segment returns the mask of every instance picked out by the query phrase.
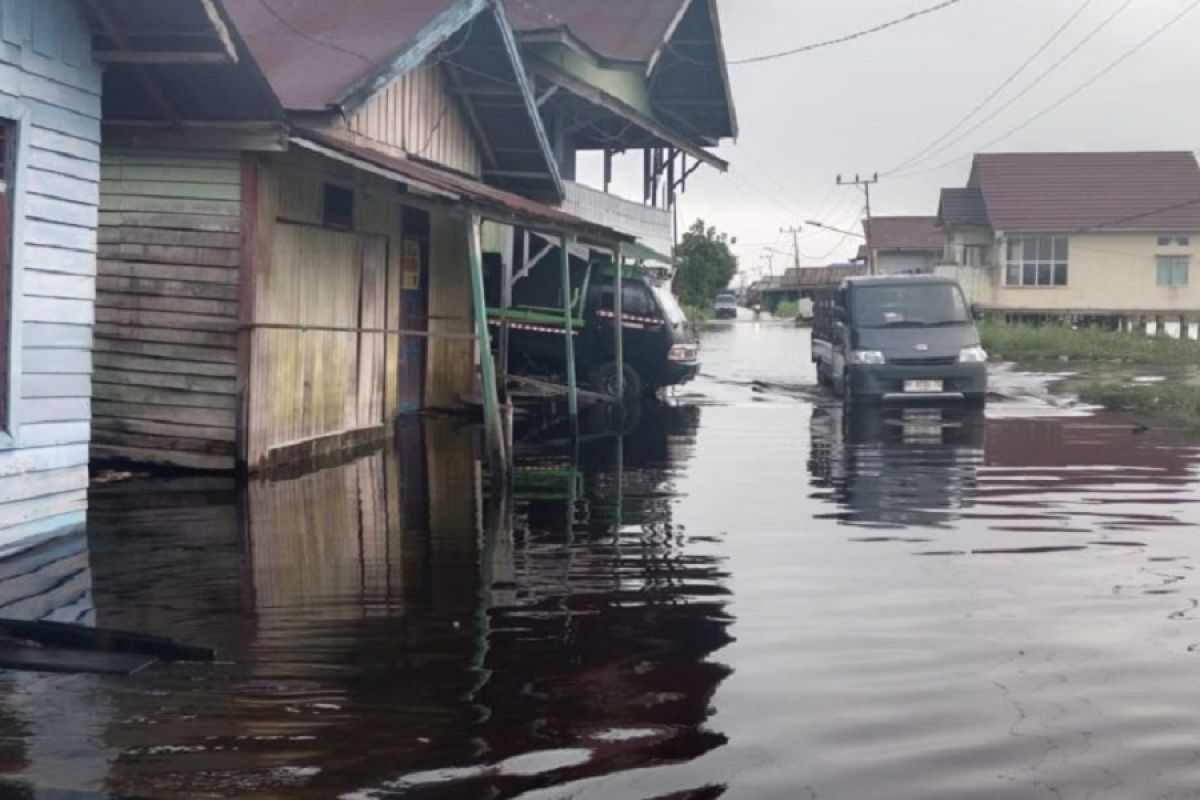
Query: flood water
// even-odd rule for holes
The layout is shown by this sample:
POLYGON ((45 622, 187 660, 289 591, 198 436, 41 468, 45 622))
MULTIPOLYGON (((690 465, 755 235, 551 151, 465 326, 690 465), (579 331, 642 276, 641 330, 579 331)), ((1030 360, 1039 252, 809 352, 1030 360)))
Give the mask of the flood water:
POLYGON ((0 673, 0 792, 14 797, 579 798, 913 798, 1179 798, 1200 796, 1200 505, 1200 446, 1112 415, 1094 415, 1046 392, 1043 380, 1000 368, 987 413, 910 411, 850 416, 813 386, 807 331, 780 324, 743 322, 711 326, 704 336, 704 375, 664 406, 645 409, 625 437, 588 437, 575 449, 549 445, 522 450, 511 495, 482 492, 470 432, 440 419, 408 424, 394 449, 318 473, 238 488, 225 479, 134 480, 94 491, 88 553, 95 623, 215 645, 222 659, 216 665, 159 665, 127 678, 0 673))

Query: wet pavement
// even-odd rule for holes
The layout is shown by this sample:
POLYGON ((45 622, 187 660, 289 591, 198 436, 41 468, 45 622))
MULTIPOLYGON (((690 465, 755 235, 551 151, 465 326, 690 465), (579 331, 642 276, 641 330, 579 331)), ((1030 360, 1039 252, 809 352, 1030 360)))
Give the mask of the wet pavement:
POLYGON ((1045 379, 999 367, 986 413, 927 410, 851 415, 814 387, 806 331, 780 323, 712 324, 704 334, 704 375, 664 405, 644 409, 625 437, 588 437, 576 448, 524 448, 511 496, 483 493, 469 431, 435 419, 407 425, 394 449, 314 474, 239 487, 214 477, 117 483, 94 490, 88 548, 95 622, 213 645, 221 652, 217 665, 159 665, 127 678, 0 673, 0 795, 17 797, 576 798, 1179 798, 1200 796, 1199 445, 1110 414, 1095 414, 1047 391, 1045 379))

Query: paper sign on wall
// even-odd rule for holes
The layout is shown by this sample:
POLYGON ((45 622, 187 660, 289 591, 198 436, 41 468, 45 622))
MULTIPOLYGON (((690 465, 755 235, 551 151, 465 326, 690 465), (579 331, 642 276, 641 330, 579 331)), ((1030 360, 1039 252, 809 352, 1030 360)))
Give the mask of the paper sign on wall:
POLYGON ((418 240, 406 239, 403 244, 402 259, 402 285, 404 290, 411 291, 420 289, 421 259, 421 244, 418 240))

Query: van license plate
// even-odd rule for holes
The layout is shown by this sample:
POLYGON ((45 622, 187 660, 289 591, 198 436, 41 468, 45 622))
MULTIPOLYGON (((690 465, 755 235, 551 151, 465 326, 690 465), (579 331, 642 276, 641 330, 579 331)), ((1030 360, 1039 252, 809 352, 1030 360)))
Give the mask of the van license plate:
POLYGON ((944 382, 937 380, 906 380, 903 385, 904 393, 939 393, 943 392, 944 382))

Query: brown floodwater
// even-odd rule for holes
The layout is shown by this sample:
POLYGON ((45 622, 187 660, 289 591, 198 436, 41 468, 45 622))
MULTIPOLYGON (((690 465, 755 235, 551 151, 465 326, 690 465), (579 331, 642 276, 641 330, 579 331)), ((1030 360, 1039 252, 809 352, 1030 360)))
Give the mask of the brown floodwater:
POLYGON ((222 477, 127 481, 94 489, 88 543, 87 620, 217 646, 219 663, 159 665, 129 677, 0 673, 0 797, 485 798, 913 798, 1179 798, 1200 796, 1200 529, 1200 446, 1112 415, 1097 415, 1047 391, 1044 379, 1000 367, 992 379, 997 396, 984 414, 926 409, 852 415, 814 388, 806 331, 777 323, 712 325, 704 334, 704 375, 664 404, 643 408, 622 436, 589 435, 575 447, 547 441, 522 447, 511 493, 482 490, 471 430, 445 420, 412 420, 391 449, 319 472, 238 486, 222 477))

